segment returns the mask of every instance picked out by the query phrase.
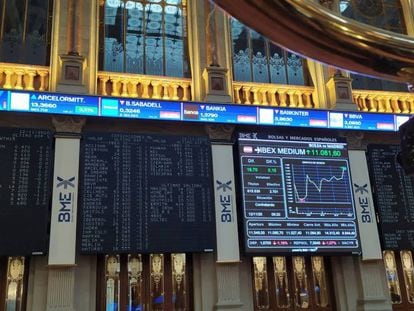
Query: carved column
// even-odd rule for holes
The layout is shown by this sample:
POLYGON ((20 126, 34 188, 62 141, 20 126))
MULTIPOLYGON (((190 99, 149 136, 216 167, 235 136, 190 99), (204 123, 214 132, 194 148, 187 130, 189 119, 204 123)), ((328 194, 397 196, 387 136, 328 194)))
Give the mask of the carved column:
POLYGON ((82 26, 83 22, 82 18, 83 0, 68 0, 67 4, 66 25, 66 33, 67 39, 65 52, 59 55, 59 66, 60 72, 58 78, 57 91, 76 93, 86 93, 86 89, 84 83, 84 71, 86 68, 85 57, 81 55, 81 44, 82 40, 80 39, 83 27, 82 26))
POLYGON ((352 92, 352 79, 343 75, 341 71, 337 70, 327 83, 327 88, 331 105, 338 110, 356 111, 358 107, 353 101, 352 92))
POLYGON ((54 116, 52 120, 57 133, 73 133, 80 134, 83 127, 86 121, 86 119, 82 117, 76 117, 58 116, 54 116))
POLYGON ((206 27, 205 31, 206 35, 206 42, 207 50, 206 48, 207 56, 207 62, 208 66, 215 67, 220 67, 218 60, 217 48, 216 29, 216 17, 215 19, 216 4, 206 1, 205 4, 206 12, 209 12, 207 16, 206 27))
POLYGON ((47 307, 46 311, 75 311, 74 305, 75 301, 74 293, 75 283, 75 273, 74 268, 49 268, 48 280, 47 301, 47 307))
POLYGON ((79 37, 80 35, 80 29, 76 29, 80 26, 81 18, 81 11, 80 9, 82 5, 82 0, 68 0, 68 21, 67 26, 68 48, 68 55, 79 55, 80 47, 79 37))
POLYGON ((211 139, 216 141, 213 144, 213 166, 215 185, 220 184, 227 184, 228 190, 215 188, 216 208, 217 238, 217 260, 215 265, 216 277, 217 299, 214 308, 216 310, 243 310, 243 304, 241 300, 240 275, 240 263, 237 226, 236 201, 234 189, 234 169, 231 167, 234 162, 232 158, 232 148, 229 144, 234 130, 234 126, 222 125, 206 125, 206 129, 211 139), (225 199, 227 206, 231 206, 224 215, 220 206, 221 199, 225 199), (221 160, 220 156, 227 157, 221 160), (230 168, 226 172, 226 167, 230 168))
POLYGON ((340 131, 339 135, 346 138, 348 145, 348 149, 352 149, 357 150, 366 149, 366 145, 367 143, 365 139, 364 141, 364 132, 356 131, 340 131))
POLYGON ((230 141, 232 137, 235 127, 232 125, 219 125, 207 124, 206 126, 205 124, 205 129, 209 136, 212 140, 226 141, 230 141))
MULTIPOLYGON (((392 311, 388 289, 386 282, 385 271, 382 260, 373 260, 363 261, 361 257, 356 257, 344 256, 342 257, 333 258, 332 262, 333 274, 335 276, 333 280, 335 289, 338 311, 346 311, 350 310, 365 311, 392 311)), ((350 149, 365 150, 368 140, 364 138, 364 132, 351 132, 346 131, 340 132, 340 136, 346 137, 350 149)))
POLYGON ((71 117, 53 117, 53 123, 57 132, 55 144, 55 163, 53 183, 53 191, 50 246, 49 249, 49 264, 46 311, 75 311, 75 273, 76 235, 77 193, 78 183, 80 132, 85 122, 85 118, 71 117), (61 205, 62 199, 66 205, 63 211, 61 205))
POLYGON ((358 258, 356 258, 356 265, 360 280, 362 290, 359 295, 357 302, 357 311, 385 311, 392 310, 388 287, 386 283, 384 264, 381 260, 365 262, 358 258))
POLYGON ((333 279, 335 291, 337 311, 391 311, 392 308, 385 278, 385 270, 382 261, 376 261, 362 262, 359 257, 344 256, 342 257, 336 257, 332 258, 332 272, 335 277, 333 279))
POLYGON ((222 66, 219 55, 218 46, 224 46, 224 44, 218 44, 219 36, 216 18, 217 15, 223 13, 216 9, 216 5, 207 1, 205 3, 205 8, 208 13, 205 26, 207 53, 207 65, 204 70, 202 75, 204 80, 206 97, 205 100, 211 102, 233 102, 229 90, 227 72, 228 74, 228 69, 222 66))
MULTIPOLYGON (((328 100, 331 108, 335 108, 339 110, 357 110, 357 106, 356 103, 353 103, 352 96, 352 80, 350 77, 349 73, 346 72, 334 67, 325 65, 325 78, 330 80, 326 84, 328 96, 328 100)), ((319 3, 328 9, 333 11, 337 14, 341 14, 338 10, 339 6, 338 5, 334 6, 337 2, 333 0, 319 0, 319 3)))
POLYGON ((240 277, 240 263, 234 263, 232 264, 216 264, 217 286, 217 302, 215 306, 215 310, 243 310, 243 304, 241 300, 240 277))

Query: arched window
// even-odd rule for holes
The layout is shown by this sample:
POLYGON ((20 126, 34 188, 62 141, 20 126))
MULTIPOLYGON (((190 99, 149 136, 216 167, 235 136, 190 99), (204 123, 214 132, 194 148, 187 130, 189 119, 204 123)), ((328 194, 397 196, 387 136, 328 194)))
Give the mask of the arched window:
POLYGON ((121 72, 152 75, 159 75, 179 77, 190 77, 187 42, 186 0, 142 0, 138 1, 116 0, 106 0, 101 8, 100 47, 100 69, 106 71, 121 72))
MULTIPOLYGON (((340 0, 340 11, 342 15, 356 20, 360 22, 398 33, 406 33, 406 31, 401 4, 399 0, 340 0)), ((407 91, 407 86, 402 83, 397 83, 389 81, 371 78, 354 74, 350 76, 353 78, 352 88, 357 89, 382 90, 395 91, 407 91)))
POLYGON ((286 51, 282 48, 275 45, 258 33, 250 29, 235 19, 231 19, 231 31, 233 47, 233 72, 234 80, 264 83, 303 85, 308 84, 308 78, 305 60, 297 55, 286 51))
POLYGON ((49 65, 50 54, 52 0, 16 0, 14 1, 0 0, 0 7, 1 11, 0 20, 0 25, 1 29, 0 36, 0 62, 20 63, 36 65, 49 65))

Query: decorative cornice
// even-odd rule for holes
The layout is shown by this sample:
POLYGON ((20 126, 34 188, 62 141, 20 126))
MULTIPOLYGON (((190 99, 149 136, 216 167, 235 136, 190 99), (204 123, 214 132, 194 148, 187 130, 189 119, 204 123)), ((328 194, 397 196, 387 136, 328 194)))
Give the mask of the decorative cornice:
POLYGON ((340 132, 340 136, 345 137, 347 141, 349 150, 350 149, 365 149, 366 147, 366 143, 364 140, 364 133, 359 131, 354 131, 356 132, 340 132))
POLYGON ((205 129, 209 136, 211 140, 225 140, 230 141, 235 128, 233 125, 217 125, 207 124, 206 126, 205 124, 205 129))
POLYGON ((83 127, 86 121, 86 119, 82 117, 57 116, 53 116, 52 119, 53 125, 55 126, 56 132, 65 133, 81 133, 83 127))

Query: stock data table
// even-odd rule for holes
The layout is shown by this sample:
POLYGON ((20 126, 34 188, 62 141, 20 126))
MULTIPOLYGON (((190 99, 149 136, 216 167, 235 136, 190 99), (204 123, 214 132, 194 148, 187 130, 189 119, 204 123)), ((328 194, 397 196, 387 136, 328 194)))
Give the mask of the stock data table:
POLYGON ((275 140, 240 138, 239 145, 246 240, 246 250, 252 252, 278 251, 283 252, 344 252, 355 253, 359 252, 358 232, 349 169, 347 145, 333 138, 306 137, 302 140, 295 140, 288 137, 280 137, 275 140))

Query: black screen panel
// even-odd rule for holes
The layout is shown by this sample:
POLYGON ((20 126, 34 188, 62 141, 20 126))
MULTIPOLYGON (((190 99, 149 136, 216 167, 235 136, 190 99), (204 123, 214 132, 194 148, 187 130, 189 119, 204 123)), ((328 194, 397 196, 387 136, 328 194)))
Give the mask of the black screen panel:
POLYGON ((376 206, 380 221, 379 226, 382 245, 384 249, 393 250, 404 250, 414 248, 414 182, 413 178, 405 175, 402 169, 396 161, 396 156, 400 149, 398 145, 387 145, 373 144, 368 146, 367 158, 369 163, 370 173, 376 206))
POLYGON ((1 128, 0 133, 0 249, 0 255, 19 255, 42 254, 47 251, 48 243, 48 231, 49 207, 51 195, 52 153, 52 145, 53 139, 51 131, 38 129, 23 129, 1 128))
POLYGON ((81 153, 80 221, 79 244, 82 253, 170 252, 194 252, 213 251, 215 243, 215 228, 212 189, 211 162, 211 147, 207 137, 163 136, 140 134, 98 133, 86 133, 83 138, 81 153))

